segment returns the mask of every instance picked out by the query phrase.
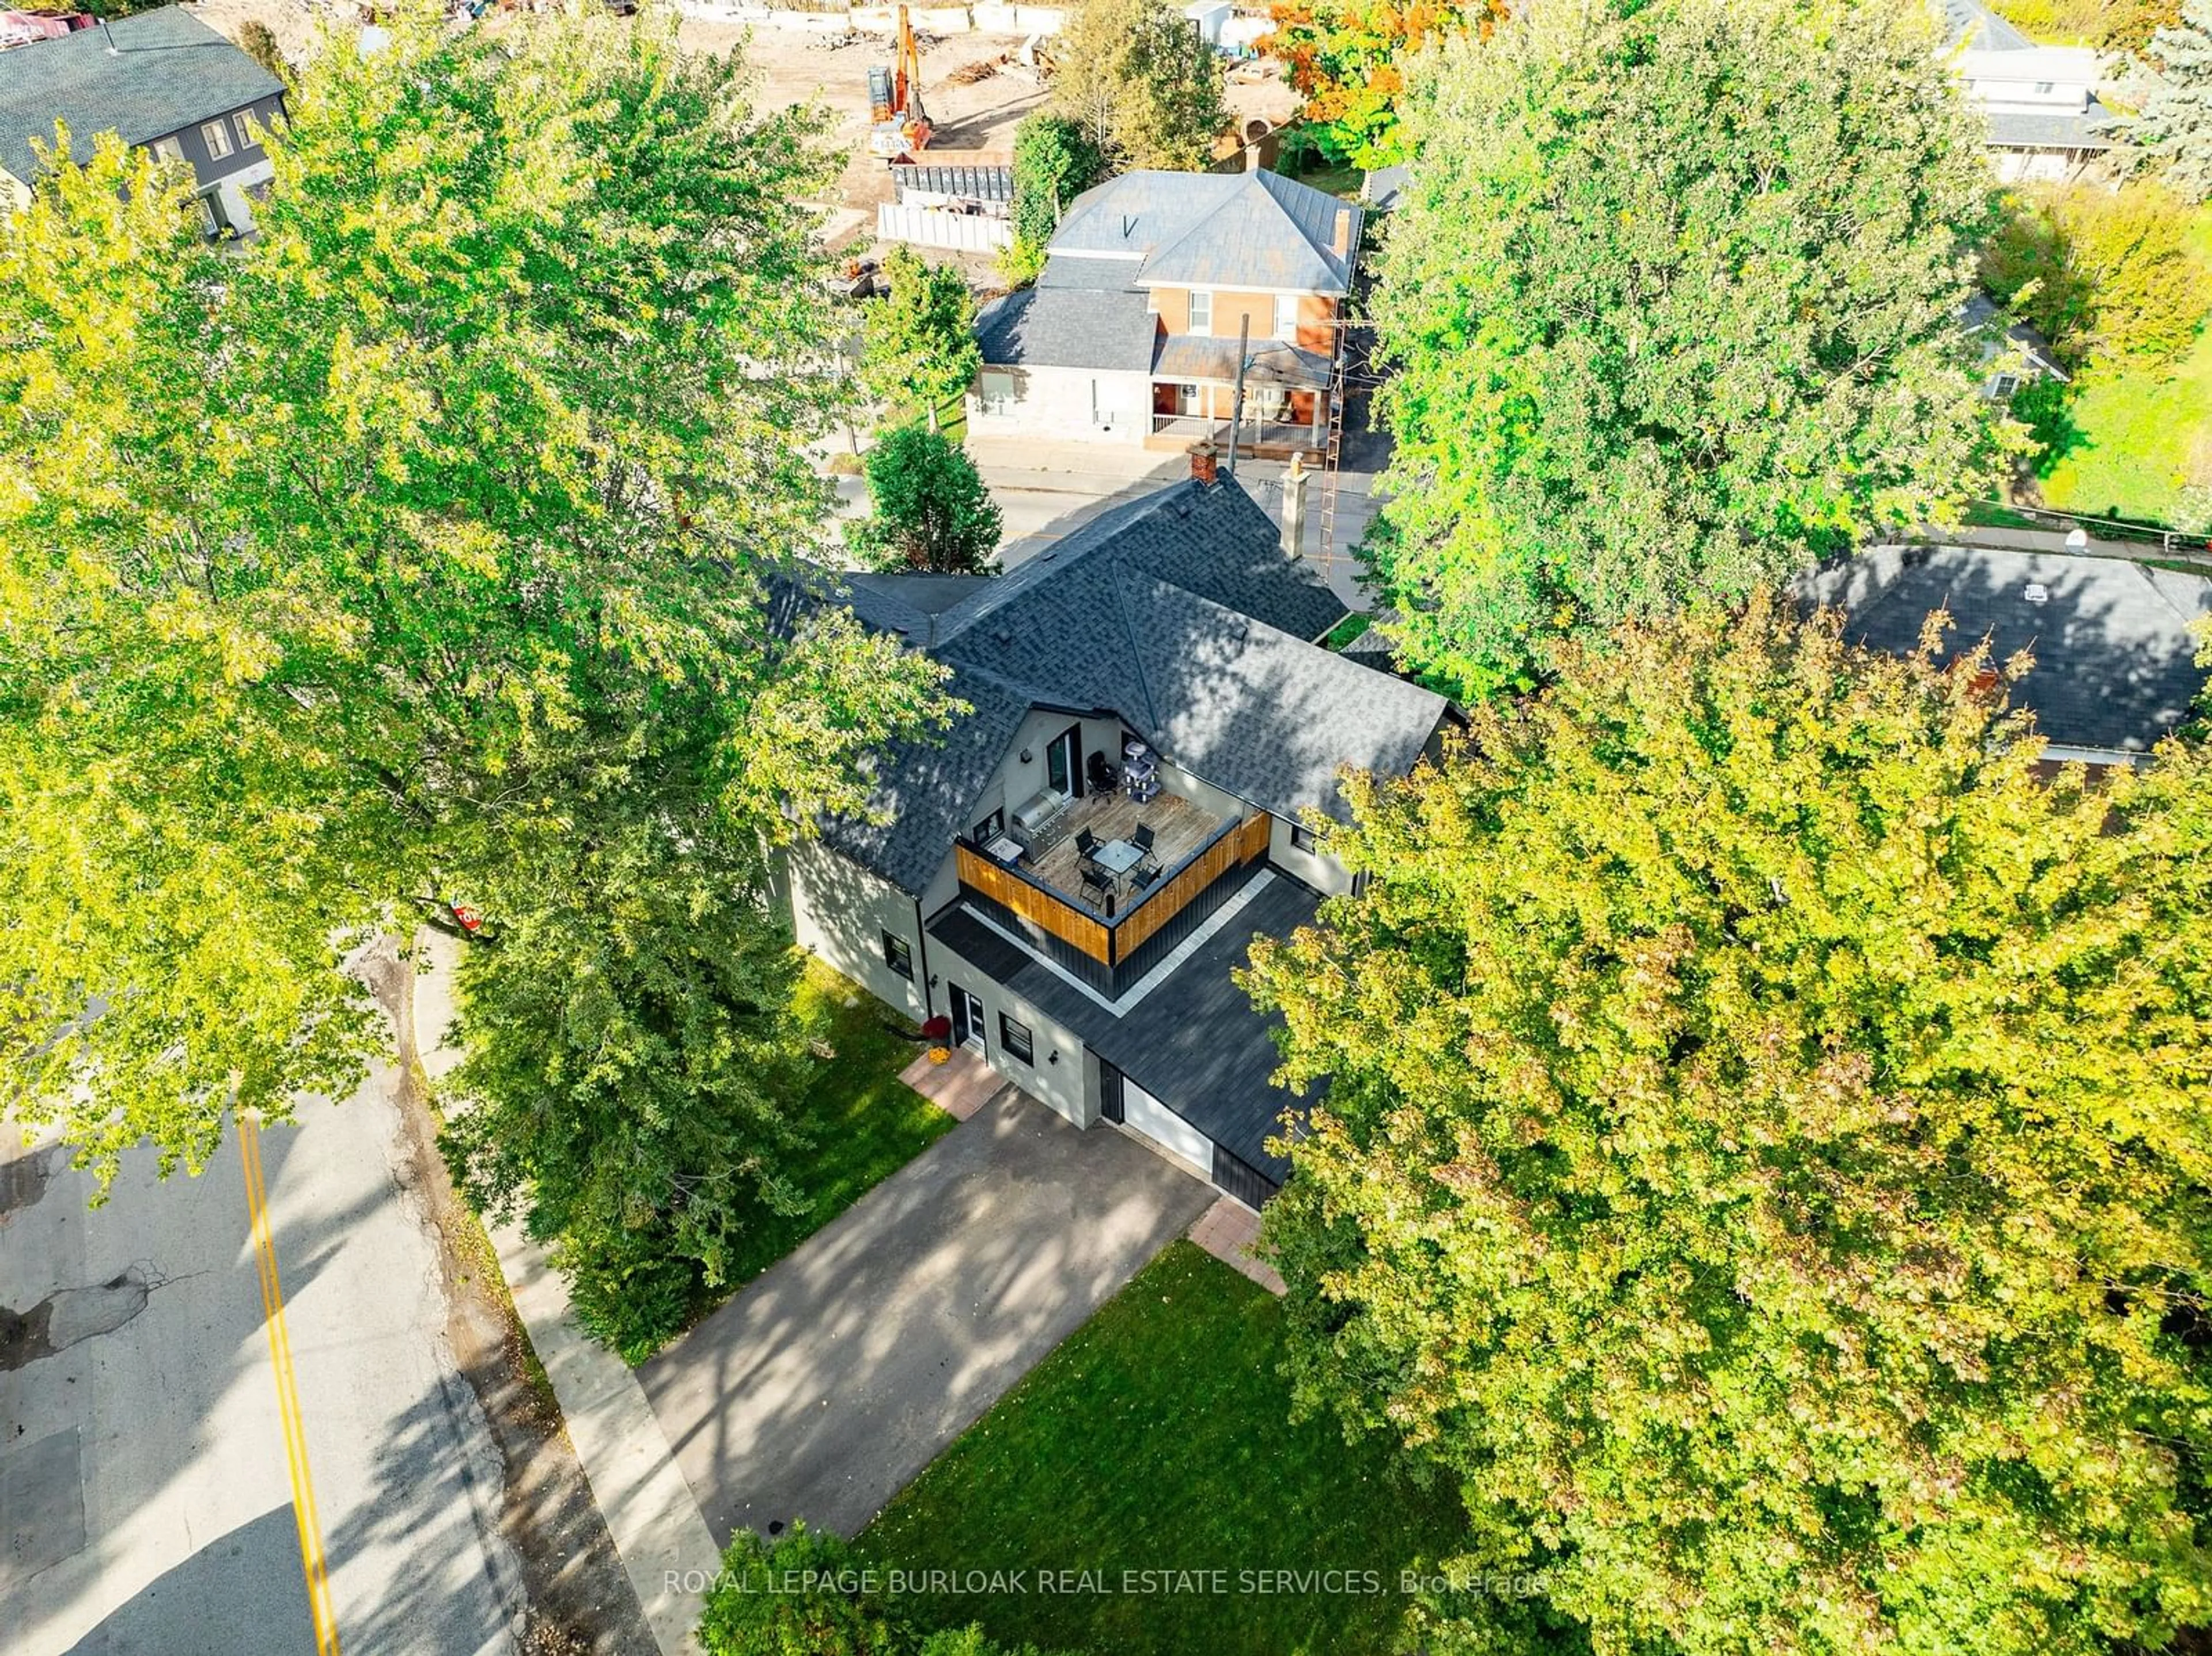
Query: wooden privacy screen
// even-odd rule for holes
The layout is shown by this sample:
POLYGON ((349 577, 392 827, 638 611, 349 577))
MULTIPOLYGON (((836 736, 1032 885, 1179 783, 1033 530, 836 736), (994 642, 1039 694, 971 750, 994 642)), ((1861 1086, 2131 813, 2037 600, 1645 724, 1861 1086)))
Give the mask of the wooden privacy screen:
POLYGON ((1269 840, 1269 818, 1263 814, 1252 817, 1222 835, 1113 927, 1114 960, 1124 960, 1168 922, 1196 895, 1231 869, 1265 854, 1269 840))
POLYGON ((1263 812, 1231 827, 1169 879, 1110 925, 976 852, 965 843, 955 843, 957 879, 1091 958, 1108 966, 1126 959, 1212 883, 1232 869, 1266 855, 1270 840, 1270 818, 1263 812))
POLYGON ((1111 934, 1107 925, 961 843, 956 845, 957 878, 1099 962, 1109 964, 1112 959, 1111 934))

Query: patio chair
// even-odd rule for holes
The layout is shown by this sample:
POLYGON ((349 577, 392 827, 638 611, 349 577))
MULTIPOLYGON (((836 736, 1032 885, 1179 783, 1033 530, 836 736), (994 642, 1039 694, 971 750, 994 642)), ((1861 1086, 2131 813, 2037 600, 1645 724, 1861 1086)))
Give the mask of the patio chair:
POLYGON ((1085 863, 1079 869, 1082 894, 1085 901, 1093 902, 1110 915, 1112 912, 1113 883, 1110 877, 1094 865, 1085 863))
POLYGON ((1148 864, 1138 867, 1130 877, 1130 883, 1133 890, 1138 893, 1144 893, 1161 879, 1161 871, 1157 865, 1148 864))
POLYGON ((1091 856, 1100 842, 1095 834, 1086 828, 1078 829, 1075 837, 1075 843, 1079 857, 1087 858, 1091 856))
POLYGON ((1150 824, 1141 824, 1133 833, 1130 841, 1142 854, 1139 868, 1147 870, 1155 877, 1160 873, 1160 864, 1155 852, 1155 831, 1150 824))

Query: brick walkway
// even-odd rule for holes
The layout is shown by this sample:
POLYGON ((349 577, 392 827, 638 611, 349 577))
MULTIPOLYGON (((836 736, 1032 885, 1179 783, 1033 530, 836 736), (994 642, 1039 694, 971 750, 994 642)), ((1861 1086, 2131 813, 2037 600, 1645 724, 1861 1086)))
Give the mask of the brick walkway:
POLYGON ((979 1056, 966 1048, 956 1048, 949 1059, 942 1065, 932 1063, 926 1050, 902 1072, 900 1079, 960 1121, 967 1121, 1003 1088, 1011 1084, 979 1056))
POLYGON ((1189 1238, 1208 1253, 1279 1297, 1287 1291, 1282 1277, 1269 1265, 1255 1257, 1252 1251, 1261 1223, 1256 1212, 1225 1195, 1215 1201, 1188 1232, 1189 1238))

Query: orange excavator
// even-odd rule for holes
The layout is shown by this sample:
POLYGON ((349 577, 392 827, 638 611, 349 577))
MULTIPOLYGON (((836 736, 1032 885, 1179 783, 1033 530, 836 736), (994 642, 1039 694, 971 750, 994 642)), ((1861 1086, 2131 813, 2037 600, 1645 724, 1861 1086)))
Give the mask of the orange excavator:
POLYGON ((875 67, 868 70, 872 127, 869 148, 872 154, 894 162, 925 149, 933 131, 921 95, 921 63, 906 4, 898 7, 894 67, 888 69, 875 67))

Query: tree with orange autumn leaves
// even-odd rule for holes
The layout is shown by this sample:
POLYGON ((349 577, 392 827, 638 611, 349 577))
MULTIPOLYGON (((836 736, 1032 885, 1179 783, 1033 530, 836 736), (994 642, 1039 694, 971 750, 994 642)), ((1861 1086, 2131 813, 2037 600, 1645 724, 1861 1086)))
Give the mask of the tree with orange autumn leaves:
POLYGON ((1261 43, 1262 49, 1285 63, 1291 85, 1307 100, 1302 112, 1325 154, 1334 161, 1370 170, 1406 161, 1397 109, 1405 88, 1403 59, 1421 48, 1472 28, 1484 35, 1508 12, 1505 0, 1414 0, 1411 4, 1380 0, 1279 0, 1270 9, 1276 30, 1261 43))

